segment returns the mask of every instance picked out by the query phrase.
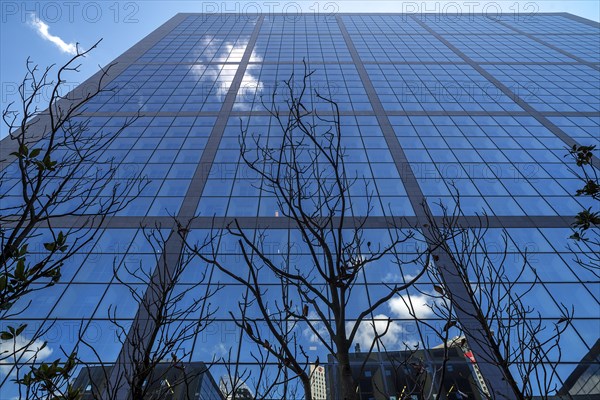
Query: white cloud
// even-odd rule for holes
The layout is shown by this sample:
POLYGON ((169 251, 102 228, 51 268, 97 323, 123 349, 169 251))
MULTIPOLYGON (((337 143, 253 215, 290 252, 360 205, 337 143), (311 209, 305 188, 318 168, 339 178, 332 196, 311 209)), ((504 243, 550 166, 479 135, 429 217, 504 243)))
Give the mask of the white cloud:
POLYGON ((224 357, 228 354, 228 350, 224 344, 223 343, 219 343, 212 348, 212 355, 215 356, 220 357, 224 357))
MULTIPOLYGON (((228 55, 230 60, 241 60, 248 44, 248 41, 241 41, 237 43, 226 42, 222 44, 212 37, 208 36, 202 39, 201 44, 191 52, 202 61, 211 61, 215 55, 222 56, 228 55)), ((234 76, 226 73, 226 66, 220 65, 210 65, 206 66, 194 65, 190 67, 191 72, 200 80, 206 81, 206 85, 203 89, 208 90, 213 88, 213 81, 216 89, 216 93, 222 101, 227 94, 230 88, 234 76)), ((263 84, 252 73, 252 68, 248 68, 243 78, 238 91, 244 99, 250 94, 259 93, 263 90, 263 84)), ((245 103, 236 102, 234 106, 235 110, 245 110, 249 109, 245 103)), ((251 62, 261 62, 262 58, 253 51, 250 57, 251 62)))
MULTIPOLYGON (((413 332, 399 321, 395 320, 396 318, 410 320, 416 318, 427 318, 434 317, 434 313, 429 305, 436 304, 441 307, 444 301, 436 292, 431 293, 407 294, 401 296, 397 296, 388 301, 387 305, 391 313, 391 317, 383 313, 377 315, 371 320, 366 320, 360 323, 354 342, 360 344, 362 351, 368 351, 372 344, 376 334, 382 334, 386 332, 380 339, 384 346, 389 350, 405 349, 406 346, 413 347, 420 344, 413 332)), ((352 329, 352 323, 345 325, 348 332, 352 329)))
POLYGON ((51 42, 59 48, 62 52, 74 55, 77 51, 76 44, 72 43, 66 43, 63 39, 58 36, 53 35, 49 33, 49 26, 40 19, 35 15, 32 15, 29 21, 30 26, 34 28, 42 38, 51 42))
POLYGON ((398 282, 401 277, 399 273, 393 273, 389 272, 383 277, 382 282, 385 283, 391 283, 398 282))
POLYGON ((389 272, 383 277, 382 282, 385 283, 393 284, 400 283, 409 282, 413 280, 416 276, 417 275, 408 274, 404 274, 403 277, 400 273, 396 272, 389 272))
POLYGON ((17 359, 19 364, 26 364, 34 361, 39 362, 43 361, 49 357, 54 351, 48 346, 44 346, 44 342, 38 339, 32 342, 31 340, 20 334, 14 341, 10 340, 0 342, 0 357, 4 359, 3 363, 6 363, 0 366, 0 376, 5 376, 9 373, 17 359))
POLYGON ((318 314, 312 311, 308 315, 308 319, 309 319, 314 330, 309 327, 303 328, 303 335, 312 343, 321 344, 321 340, 318 336, 319 335, 327 341, 329 334, 326 328, 323 324, 319 319, 318 314), (318 335, 314 332, 315 329, 318 333, 318 335))
MULTIPOLYGON (((386 333, 380 339, 383 344, 386 348, 390 349, 402 342, 402 335, 404 331, 401 325, 396 321, 390 321, 390 318, 384 314, 378 314, 371 320, 363 320, 360 324, 355 337, 354 342, 360 344, 361 350, 364 351, 368 351, 371 347, 375 338, 375 334, 381 334, 386 333)), ((348 332, 352 329, 353 323, 348 323, 346 328, 348 332)))
POLYGON ((427 318, 433 316, 433 312, 430 306, 435 298, 433 294, 429 295, 425 294, 406 295, 396 296, 388 302, 388 306, 393 314, 397 317, 402 319, 427 318))

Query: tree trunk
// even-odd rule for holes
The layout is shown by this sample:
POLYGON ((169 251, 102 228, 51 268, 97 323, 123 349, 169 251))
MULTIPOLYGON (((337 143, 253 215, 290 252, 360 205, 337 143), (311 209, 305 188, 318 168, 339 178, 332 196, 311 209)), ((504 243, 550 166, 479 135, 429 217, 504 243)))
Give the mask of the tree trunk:
POLYGON ((353 376, 351 367, 350 366, 349 355, 347 351, 338 352, 337 357, 338 366, 339 382, 338 399, 343 400, 358 400, 359 398, 357 391, 357 385, 353 376))
POLYGON ((306 379, 302 378, 302 382, 304 390, 304 400, 313 400, 312 389, 310 380, 307 376, 306 379))

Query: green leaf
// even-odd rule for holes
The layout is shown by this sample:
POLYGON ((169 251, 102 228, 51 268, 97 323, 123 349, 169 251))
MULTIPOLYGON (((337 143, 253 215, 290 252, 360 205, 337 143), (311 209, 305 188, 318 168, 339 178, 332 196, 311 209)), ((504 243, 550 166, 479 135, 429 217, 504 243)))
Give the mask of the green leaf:
POLYGON ((29 155, 31 157, 29 158, 34 158, 38 156, 41 152, 41 148, 36 148, 31 151, 29 155))
POLYGON ((584 231, 588 229, 593 225, 600 225, 600 213, 596 212, 592 212, 591 207, 578 213, 575 218, 575 222, 573 224, 574 227, 580 229, 584 231))
POLYGON ((16 336, 20 335, 26 328, 27 326, 27 324, 22 324, 16 331, 16 336))
POLYGON ((579 241, 582 239, 579 233, 577 232, 576 232, 570 236, 568 237, 571 239, 579 241))
POLYGON ((52 161, 49 155, 47 155, 43 158, 43 162, 45 169, 52 171, 54 170, 57 163, 56 161, 52 161))
POLYGON ((25 263, 24 259, 20 259, 17 263, 14 274, 14 277, 19 280, 25 280, 26 276, 25 275, 25 263))
POLYGON ((594 197, 600 193, 600 185, 596 182, 592 180, 588 180, 583 188, 576 191, 576 195, 579 196, 583 195, 586 196, 590 196, 594 197))
POLYGON ((8 257, 13 258, 18 257, 19 253, 19 249, 13 244, 8 244, 4 247, 6 254, 7 252, 8 257))
POLYGON ((9 340, 13 339, 14 336, 10 333, 6 331, 2 331, 1 333, 0 331, 0 339, 3 340, 9 340))

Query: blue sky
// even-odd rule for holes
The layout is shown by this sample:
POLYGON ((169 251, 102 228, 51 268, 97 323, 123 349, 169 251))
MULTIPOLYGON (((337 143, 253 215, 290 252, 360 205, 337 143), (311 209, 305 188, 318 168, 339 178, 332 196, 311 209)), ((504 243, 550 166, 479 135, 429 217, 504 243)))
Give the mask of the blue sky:
MULTIPOLYGON (((0 0, 1 12, 0 32, 1 72, 1 101, 2 109, 15 98, 17 87, 24 73, 25 60, 31 55, 33 61, 41 66, 64 63, 70 56, 75 44, 79 43, 85 49, 101 38, 102 42, 81 67, 81 73, 69 76, 69 85, 74 86, 83 81, 97 70, 99 65, 106 65, 142 38, 178 12, 292 12, 313 13, 317 11, 328 13, 365 11, 374 12, 430 11, 447 12, 493 12, 500 9, 503 14, 513 14, 517 10, 523 13, 548 12, 568 12, 598 21, 600 17, 600 2, 594 0, 584 1, 564 1, 546 0, 535 2, 510 0, 490 2, 462 1, 313 1, 226 1, 170 1, 47 1, 29 2, 0 0)), ((6 130, 3 126, 1 132, 5 134, 6 130)))

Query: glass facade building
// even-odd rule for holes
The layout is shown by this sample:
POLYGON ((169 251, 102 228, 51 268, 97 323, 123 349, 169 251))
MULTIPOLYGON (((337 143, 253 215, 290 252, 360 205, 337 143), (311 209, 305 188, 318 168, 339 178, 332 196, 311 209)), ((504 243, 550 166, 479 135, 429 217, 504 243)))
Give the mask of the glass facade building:
MULTIPOLYGON (((79 357, 90 363, 115 363, 123 351, 107 315, 117 304, 118 318, 125 325, 135 324, 138 310, 128 288, 113 277, 113 269, 135 264, 151 275, 163 266, 155 249, 145 240, 140 226, 160 227, 169 248, 181 249, 172 215, 190 225, 189 241, 202 241, 214 224, 224 224, 235 217, 247 231, 263 229, 274 257, 290 251, 288 243, 300 241, 278 209, 276 198, 261 190, 261 178, 246 167, 240 156, 240 121, 274 147, 281 141, 281 130, 265 110, 262 100, 276 91, 283 80, 302 77, 305 62, 312 71, 309 86, 339 105, 347 171, 369 183, 368 191, 358 185, 352 193, 351 212, 356 217, 368 215, 364 237, 381 244, 391 241, 386 218, 401 217, 408 227, 424 223, 426 207, 436 219, 441 217, 440 202, 452 206, 454 190, 459 192, 465 225, 484 210, 490 216, 487 240, 498 245, 507 233, 508 265, 521 263, 524 249, 529 253, 525 273, 514 278, 524 285, 537 281, 524 300, 539 312, 545 324, 562 318, 561 305, 575 309, 574 319, 563 336, 561 360, 554 380, 559 389, 597 342, 600 330, 600 286, 597 273, 577 266, 569 240, 573 218, 580 210, 598 206, 588 198, 573 195, 582 183, 570 170, 573 161, 565 156, 573 145, 600 145, 600 25, 582 18, 559 13, 516 16, 409 14, 268 15, 178 14, 118 58, 102 93, 84 106, 91 130, 116 131, 127 117, 139 117, 118 135, 99 157, 116 158, 119 180, 139 174, 151 180, 140 195, 132 193, 129 205, 94 230, 93 242, 65 264, 58 284, 33 294, 36 303, 2 325, 27 322, 26 336, 45 330, 45 360, 52 360, 76 347, 79 329, 97 352, 80 346, 79 357)), ((218 305, 214 322, 185 344, 189 352, 188 362, 207 362, 228 355, 230 363, 253 368, 252 345, 230 317, 246 289, 216 269, 195 259, 179 285, 197 284, 198 270, 207 271, 205 285, 222 286, 211 303, 218 305)), ((405 264, 402 269, 385 257, 363 274, 351 298, 361 310, 387 286, 417 272, 418 265, 405 264)), ((396 303, 382 305, 374 317, 391 318, 394 328, 386 335, 387 350, 404 351, 403 343, 417 341, 412 317, 396 303)), ((0 367, 0 399, 18 397, 12 369, 20 361, 11 359, 0 367)), ((230 267, 241 269, 243 259, 234 239, 224 238, 215 245, 230 267)), ((328 351, 304 334, 310 358, 328 359, 328 351)), ((2 187, 5 204, 19 203, 18 187, 2 187)), ((431 283, 423 279, 419 290, 402 294, 423 302, 422 292, 431 291, 431 283)), ((311 262, 302 245, 294 250, 294 265, 311 262)), ((46 232, 41 228, 29 247, 42 251, 46 232)), ((210 370, 216 382, 226 373, 225 364, 218 361, 210 370)), ((262 287, 276 300, 277 281, 267 279, 262 287)), ((418 252, 419 243, 405 244, 406 260, 418 252)), ((313 97, 311 106, 327 113, 327 105, 313 97)), ((77 222, 67 218, 60 223, 65 230, 77 222)), ((284 105, 285 95, 277 91, 276 102, 284 105)), ((435 323, 435 316, 424 311, 424 316, 435 323)))

